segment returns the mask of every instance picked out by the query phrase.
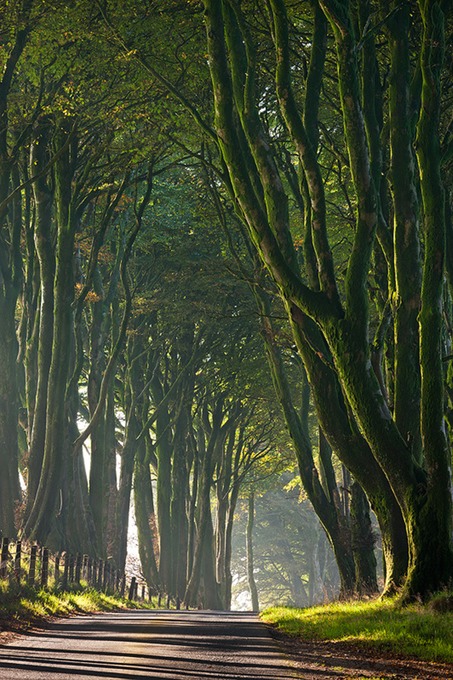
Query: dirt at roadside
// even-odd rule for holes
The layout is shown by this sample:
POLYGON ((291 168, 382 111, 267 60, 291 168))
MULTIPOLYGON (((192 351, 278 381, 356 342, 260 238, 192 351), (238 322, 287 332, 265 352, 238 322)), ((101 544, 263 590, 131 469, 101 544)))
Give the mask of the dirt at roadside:
POLYGON ((305 641, 300 639, 286 637, 271 628, 271 634, 278 642, 286 656, 290 658, 298 672, 296 677, 302 680, 339 680, 345 678, 370 678, 382 680, 444 680, 453 679, 453 664, 436 663, 423 661, 415 659, 400 658, 384 654, 380 651, 369 651, 349 643, 324 641, 305 641))

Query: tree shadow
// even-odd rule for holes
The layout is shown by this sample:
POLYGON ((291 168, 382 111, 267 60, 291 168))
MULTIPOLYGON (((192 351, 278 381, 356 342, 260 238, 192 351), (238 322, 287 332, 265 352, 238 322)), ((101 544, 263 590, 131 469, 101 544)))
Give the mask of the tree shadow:
POLYGON ((44 630, 36 630, 7 645, 0 647, 1 679, 5 680, 55 678, 109 678, 113 680, 193 680, 247 680, 255 678, 272 678, 282 680, 300 677, 284 660, 276 642, 271 639, 265 626, 249 615, 202 612, 170 612, 142 611, 123 614, 76 618, 52 623, 44 630))

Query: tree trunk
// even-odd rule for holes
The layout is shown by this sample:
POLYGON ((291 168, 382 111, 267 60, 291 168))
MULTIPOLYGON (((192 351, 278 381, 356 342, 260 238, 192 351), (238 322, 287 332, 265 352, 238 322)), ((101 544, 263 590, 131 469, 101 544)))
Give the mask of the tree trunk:
POLYGON ((358 595, 374 596, 379 592, 376 574, 376 558, 374 553, 375 537, 372 530, 369 504, 365 494, 358 483, 354 482, 351 486, 351 519, 352 541, 356 578, 356 587, 358 595))
POLYGON ((249 592, 250 591, 252 611, 256 612, 259 611, 259 604, 258 593, 254 573, 253 535, 254 517, 254 494, 250 493, 248 501, 248 518, 246 530, 247 571, 249 592))
POLYGON ((231 591, 231 587, 229 583, 231 576, 227 559, 229 556, 227 547, 228 533, 227 527, 228 523, 233 479, 233 457, 235 442, 236 429, 235 427, 229 432, 226 444, 223 448, 221 459, 218 464, 216 489, 217 493, 216 534, 216 572, 217 580, 221 587, 226 609, 230 609, 231 591))
POLYGON ((203 527, 203 541, 201 545, 202 556, 201 559, 201 578, 202 582, 201 593, 201 601, 204 608, 214 610, 224 610, 224 605, 220 593, 220 588, 216 579, 215 566, 215 549, 214 534, 210 503, 208 507, 207 515, 202 519, 203 527))
MULTIPOLYGON (((46 414, 49 374, 52 356, 54 300, 55 253, 52 243, 52 209, 53 193, 47 182, 47 176, 41 176, 33 185, 34 197, 36 209, 34 240, 39 263, 40 295, 39 325, 37 359, 37 380, 31 438, 29 453, 27 495, 27 517, 32 509, 39 483, 43 462, 46 431, 46 414)), ((31 151, 31 161, 33 173, 38 175, 48 160, 48 149, 51 121, 44 117, 39 123, 36 130, 36 138, 31 151)))
POLYGON ((143 573, 149 589, 155 593, 159 591, 159 577, 155 552, 155 545, 157 544, 156 521, 149 464, 146 460, 146 443, 142 441, 137 452, 134 471, 134 497, 135 517, 137 525, 139 552, 143 573))
MULTIPOLYGON (((334 551, 337 561, 341 579, 341 597, 348 597, 353 594, 355 585, 354 568, 349 529, 345 518, 341 516, 338 500, 335 504, 335 494, 326 493, 323 488, 314 462, 310 442, 294 406, 280 353, 275 343, 268 305, 261 294, 259 298, 260 309, 264 312, 262 318, 264 341, 276 393, 283 410, 284 415, 294 446, 302 484, 314 509, 324 528, 334 551)), ((332 482, 332 472, 327 477, 332 482)))
MULTIPOLYGON (((94 291, 99 298, 92 303, 92 322, 90 332, 90 366, 87 391, 88 403, 91 419, 94 414, 99 401, 102 377, 106 366, 105 352, 106 334, 105 330, 107 309, 102 282, 98 268, 96 268, 93 278, 94 291)), ((96 529, 100 554, 105 558, 107 557, 104 533, 105 505, 107 498, 104 493, 105 487, 106 459, 106 417, 104 413, 91 433, 90 440, 90 469, 89 488, 90 504, 96 529)))
POLYGON ((2 320, 0 326, 0 345, 2 356, 0 363, 0 467, 2 471, 0 475, 0 527, 4 535, 10 537, 16 537, 15 511, 21 500, 21 494, 19 480, 18 453, 18 414, 17 377, 17 368, 16 361, 18 348, 15 328, 14 317, 16 296, 5 295, 1 290, 0 295, 0 316, 2 320))
POLYGON ((198 491, 199 477, 199 456, 192 436, 193 457, 192 480, 188 518, 188 548, 187 565, 186 582, 188 582, 193 566, 196 535, 196 507, 198 491))
MULTIPOLYGON (((72 324, 73 278, 72 274, 75 225, 70 206, 71 202, 71 185, 73 169, 68 147, 55 164, 55 178, 57 205, 57 230, 56 265, 54 287, 54 314, 52 356, 48 384, 46 423, 46 436, 42 471, 34 503, 24 530, 25 537, 60 549, 62 537, 58 535, 55 523, 55 510, 60 503, 63 463, 69 452, 64 448, 67 441, 64 434, 67 430, 66 389, 69 376, 72 324)), ((65 144, 69 131, 64 120, 58 124, 60 145, 65 144)))
POLYGON ((109 556, 114 554, 116 531, 117 504, 118 500, 117 475, 117 442, 115 430, 115 407, 114 388, 113 383, 109 386, 109 392, 107 397, 105 419, 105 442, 106 450, 104 480, 104 488, 103 492, 107 499, 104 505, 104 529, 103 533, 105 541, 106 551, 106 555, 109 556))
POLYGON ((210 496, 213 472, 213 458, 220 434, 221 422, 223 415, 223 398, 219 397, 214 408, 211 430, 208 443, 202 455, 200 468, 200 478, 198 490, 198 501, 197 532, 192 570, 186 589, 184 600, 187 605, 196 605, 202 574, 209 589, 209 596, 212 601, 213 608, 218 609, 223 608, 215 584, 214 546, 212 536, 211 500, 210 496), (212 555, 210 557, 206 552, 209 548, 211 542, 212 555), (212 575, 209 569, 212 560, 212 575), (206 566, 203 574, 203 565, 206 566))
POLYGON ((405 594, 409 599, 420 594, 425 597, 429 593, 451 584, 453 569, 453 546, 451 476, 451 455, 445 436, 442 352, 442 335, 443 329, 442 310, 445 246, 445 199, 441 174, 441 157, 439 140, 441 75, 445 45, 445 17, 438 2, 428 0, 419 4, 423 25, 423 38, 421 58, 422 78, 421 112, 417 128, 416 150, 420 171, 420 185, 424 215, 425 250, 422 289, 422 306, 420 314, 420 333, 421 395, 422 399, 421 426, 423 449, 428 477, 425 497, 419 500, 417 524, 409 534, 410 544, 413 548, 405 594))
POLYGON ((132 483, 135 459, 139 446, 138 437, 141 431, 140 421, 138 417, 139 401, 142 396, 144 384, 142 368, 137 359, 141 351, 141 345, 135 335, 131 333, 126 350, 127 362, 127 369, 124 401, 123 406, 126 420, 124 442, 121 454, 119 487, 117 497, 116 511, 115 562, 118 569, 124 572, 126 563, 129 521, 129 514, 131 501, 132 483))
POLYGON ((190 376, 188 382, 184 381, 180 387, 179 406, 174 425, 173 452, 172 478, 171 485, 171 504, 172 578, 172 585, 170 593, 182 600, 186 586, 188 546, 188 519, 187 515, 189 490, 189 479, 188 432, 190 425, 190 410, 192 403, 192 381, 190 376))
MULTIPOLYGON (((169 592, 171 581, 171 567, 172 563, 171 552, 171 516, 170 511, 171 491, 172 450, 170 417, 166 404, 160 410, 156 422, 157 458, 158 471, 157 478, 157 510, 159 526, 159 551, 160 555, 159 564, 159 579, 163 590, 169 592)), ((151 384, 151 388, 155 408, 164 400, 164 390, 157 374, 151 384)))
POLYGON ((411 73, 409 52, 410 8, 405 4, 389 22, 389 29, 391 56, 391 68, 389 82, 389 98, 390 150, 394 213, 394 250, 396 281, 396 289, 393 298, 395 323, 394 420, 400 432, 410 443, 412 454, 420 463, 421 459, 420 415, 420 373, 418 316, 420 309, 421 283, 420 239, 419 234, 419 210, 415 178, 414 133, 410 97, 411 73))

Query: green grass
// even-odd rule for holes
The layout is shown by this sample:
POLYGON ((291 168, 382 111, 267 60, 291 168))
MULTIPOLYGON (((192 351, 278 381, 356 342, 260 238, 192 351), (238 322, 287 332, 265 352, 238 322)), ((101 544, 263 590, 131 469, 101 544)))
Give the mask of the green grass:
POLYGON ((338 603, 310 608, 298 609, 279 607, 270 608, 262 612, 261 617, 264 622, 274 625, 277 629, 286 634, 312 640, 326 640, 348 642, 395 654, 433 661, 443 661, 453 663, 453 611, 440 612, 429 606, 414 605, 402 608, 393 600, 387 601, 377 601, 338 603))
POLYGON ((79 588, 68 592, 61 592, 56 589, 40 589, 23 586, 19 589, 10 586, 5 582, 0 582, 0 630, 22 630, 34 625, 38 625, 53 617, 104 611, 112 611, 129 608, 148 608, 153 607, 153 603, 147 602, 137 602, 99 592, 92 589, 79 588))

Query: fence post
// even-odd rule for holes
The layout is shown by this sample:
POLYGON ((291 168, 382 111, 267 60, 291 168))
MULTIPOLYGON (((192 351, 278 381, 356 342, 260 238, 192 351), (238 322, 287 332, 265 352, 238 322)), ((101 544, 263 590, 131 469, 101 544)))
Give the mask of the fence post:
POLYGON ((103 567, 102 582, 102 590, 103 592, 107 592, 108 588, 109 574, 109 565, 107 561, 107 559, 104 563, 103 567))
POLYGON ((49 552, 47 548, 42 548, 42 564, 41 583, 41 587, 47 588, 48 582, 48 576, 49 556, 49 552))
POLYGON ((78 552, 76 556, 75 571, 75 580, 76 584, 80 584, 82 568, 82 555, 78 552))
POLYGON ((102 584, 104 567, 104 561, 102 558, 98 560, 97 569, 97 574, 96 587, 99 592, 102 588, 102 584))
POLYGON ((109 564, 109 580, 108 584, 109 590, 110 593, 115 594, 116 592, 116 585, 117 581, 116 574, 116 570, 113 563, 111 561, 109 564))
POLYGON ((28 580, 28 584, 33 587, 35 583, 36 571, 37 548, 34 544, 31 548, 30 560, 28 580))
POLYGON ((55 557, 54 571, 54 575, 55 585, 57 586, 59 582, 60 578, 60 561, 61 557, 58 553, 55 557))
POLYGON ((21 562, 22 548, 22 544, 20 540, 16 541, 16 545, 14 565, 14 571, 15 577, 18 583, 20 583, 21 575, 21 562))
POLYGON ((142 584, 141 594, 141 598, 144 602, 145 598, 145 585, 142 584))
POLYGON ((64 554, 64 567, 63 574, 62 587, 63 591, 67 590, 68 585, 69 571, 69 555, 66 551, 62 555, 62 558, 64 554))
POLYGON ((126 579, 124 572, 121 577, 120 588, 120 595, 123 599, 125 597, 126 579))
POLYGON ((84 554, 83 556, 82 567, 82 579, 86 580, 87 582, 89 581, 88 576, 88 569, 89 559, 88 555, 84 554))
POLYGON ((91 557, 87 555, 87 569, 86 576, 89 586, 92 586, 93 580, 93 561, 91 557))
POLYGON ((69 557, 69 583, 72 584, 74 583, 74 574, 75 560, 74 555, 70 554, 69 557))
POLYGON ((0 578, 6 578, 7 574, 7 567, 9 552, 9 538, 5 537, 2 540, 1 556, 0 573, 0 578))
POLYGON ((128 598, 129 600, 133 600, 134 598, 136 586, 136 578, 134 575, 131 579, 131 583, 130 584, 128 598))
POLYGON ((90 575, 91 573, 90 583, 91 587, 95 588, 96 586, 97 580, 97 569, 96 571, 97 565, 97 560, 93 558, 90 558, 90 575))

